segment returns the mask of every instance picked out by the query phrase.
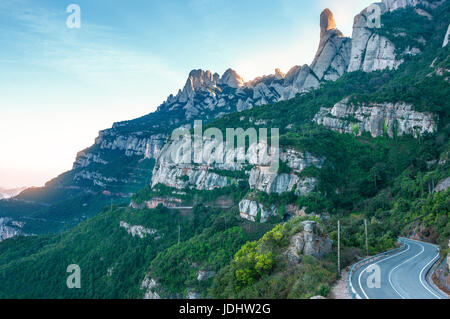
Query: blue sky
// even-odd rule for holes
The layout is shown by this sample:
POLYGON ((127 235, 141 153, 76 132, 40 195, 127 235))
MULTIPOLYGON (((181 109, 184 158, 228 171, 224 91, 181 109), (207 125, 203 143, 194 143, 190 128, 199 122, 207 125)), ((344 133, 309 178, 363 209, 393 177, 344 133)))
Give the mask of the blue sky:
POLYGON ((91 145, 100 130, 110 127, 113 122, 130 119, 152 112, 170 94, 182 87, 190 70, 198 68, 207 69, 221 74, 231 66, 248 81, 259 75, 270 74, 276 67, 286 72, 293 66, 312 62, 319 40, 319 14, 327 6, 334 12, 338 28, 350 37, 354 15, 374 1, 362 0, 134 0, 69 0, 0 0, 0 147, 0 187, 39 186, 53 177, 71 168, 77 152, 91 145), (69 29, 66 25, 68 14, 65 9, 72 3, 81 6, 81 29, 69 29))

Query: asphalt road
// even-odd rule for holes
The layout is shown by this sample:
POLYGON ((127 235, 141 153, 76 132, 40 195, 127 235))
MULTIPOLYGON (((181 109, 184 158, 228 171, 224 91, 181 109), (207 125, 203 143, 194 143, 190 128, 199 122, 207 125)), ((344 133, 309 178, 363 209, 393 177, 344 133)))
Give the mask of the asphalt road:
POLYGON ((351 280, 353 287, 362 299, 447 299, 442 293, 434 289, 427 281, 425 277, 428 271, 439 258, 439 252, 437 246, 427 243, 401 238, 400 240, 406 247, 392 255, 390 255, 382 258, 370 264, 365 265, 356 270, 352 276, 351 280), (381 279, 376 282, 376 278, 381 279))

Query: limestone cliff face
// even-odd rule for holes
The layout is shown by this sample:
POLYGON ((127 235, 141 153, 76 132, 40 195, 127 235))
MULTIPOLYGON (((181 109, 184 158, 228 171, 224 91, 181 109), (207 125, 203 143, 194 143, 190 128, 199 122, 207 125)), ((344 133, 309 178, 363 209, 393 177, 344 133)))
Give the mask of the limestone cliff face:
POLYGON ((270 166, 266 165, 258 165, 254 166, 250 173, 249 182, 250 188, 265 192, 268 194, 275 193, 281 194, 285 192, 289 192, 295 189, 295 193, 300 196, 305 196, 314 190, 317 182, 315 178, 301 178, 297 175, 300 173, 306 168, 310 166, 322 167, 325 159, 321 158, 317 158, 307 152, 302 153, 292 149, 289 149, 280 153, 280 160, 286 163, 292 172, 279 174, 271 171, 270 166))
POLYGON ((278 210, 274 205, 269 209, 267 209, 261 204, 256 201, 251 200, 247 199, 243 199, 239 204, 240 216, 245 219, 255 222, 257 221, 258 214, 260 214, 260 222, 263 223, 267 221, 271 216, 277 216, 278 210))
MULTIPOLYGON (((224 187, 229 186, 233 179, 217 174, 216 171, 245 171, 246 165, 241 164, 233 160, 238 150, 228 155, 223 163, 217 163, 204 158, 202 162, 193 163, 192 161, 184 162, 182 149, 191 142, 181 140, 177 142, 172 142, 165 145, 158 159, 153 172, 152 183, 152 187, 161 184, 179 189, 192 188, 199 190, 211 190, 224 187)), ((292 149, 280 152, 280 160, 286 163, 292 171, 289 174, 285 173, 279 174, 271 170, 271 161, 255 161, 252 150, 256 149, 252 146, 247 154, 248 166, 252 167, 249 173, 248 181, 251 189, 259 190, 269 194, 274 193, 282 193, 292 191, 295 187, 297 195, 305 195, 309 193, 314 189, 317 181, 313 178, 301 178, 297 175, 310 166, 315 166, 320 168, 326 159, 321 158, 317 158, 307 152, 302 153, 292 149)), ((213 141, 204 140, 204 149, 208 149, 213 141)))
MULTIPOLYGON (((191 145, 191 141, 185 140, 180 140, 168 143, 164 146, 154 168, 152 179, 152 187, 161 184, 178 189, 191 188, 199 190, 211 190, 224 187, 229 186, 229 180, 226 176, 222 176, 212 171, 216 169, 221 170, 230 170, 234 171, 243 168, 238 164, 216 164, 210 161, 210 159, 203 158, 195 163, 190 151, 187 157, 181 150, 188 149, 191 145)), ((204 140, 204 148, 209 149, 214 141, 204 140)))
MULTIPOLYGON (((421 51, 412 42, 410 47, 398 57, 396 53, 396 46, 387 38, 377 33, 376 26, 372 25, 369 21, 373 16, 373 7, 368 7, 355 17, 353 28, 351 54, 350 60, 347 72, 351 72, 360 70, 366 72, 388 69, 396 69, 405 60, 400 56, 419 54, 421 51)), ((446 0, 437 1, 415 0, 384 0, 380 3, 376 3, 382 14, 409 7, 415 7, 419 5, 429 9, 434 9, 443 4, 446 0)), ((429 19, 433 18, 429 13, 420 8, 415 9, 417 14, 425 16, 429 19)), ((426 43, 426 39, 417 39, 418 42, 426 43)))
POLYGON ((305 178, 303 179, 294 174, 276 174, 270 173, 268 168, 264 167, 255 167, 251 172, 249 182, 251 188, 256 189, 269 194, 274 193, 280 194, 291 191, 295 188, 296 195, 305 196, 313 191, 317 182, 315 178, 305 178))
MULTIPOLYGON (((394 44, 385 37, 378 34, 374 28, 369 27, 368 19, 372 13, 370 9, 366 7, 360 14, 355 17, 354 21, 352 39, 351 56, 347 72, 351 72, 361 70, 365 72, 370 72, 380 70, 397 68, 403 61, 396 59, 395 48, 394 44)), ((386 7, 381 4, 380 5, 382 12, 386 12, 386 7)))
MULTIPOLYGON (((186 155, 183 150, 191 145, 189 139, 169 142, 164 146, 156 162, 151 183, 153 188, 159 184, 179 189, 211 190, 228 186, 237 181, 235 178, 226 177, 226 174, 221 175, 217 172, 236 171, 246 172, 248 166, 252 168, 243 176, 248 176, 244 180, 248 182, 251 189, 264 192, 268 194, 289 192, 295 190, 296 195, 305 196, 314 190, 317 183, 316 178, 302 178, 298 175, 306 168, 311 166, 322 167, 325 158, 318 158, 307 152, 300 152, 293 149, 289 149, 279 152, 280 161, 284 162, 290 169, 291 173, 278 173, 271 170, 271 161, 269 157, 254 158, 259 148, 255 145, 250 146, 246 154, 247 164, 238 163, 235 159, 237 153, 242 150, 237 149, 229 154, 224 155, 224 161, 220 163, 214 162, 214 158, 203 157, 195 162, 191 154, 186 155)), ((262 223, 278 211, 275 207, 268 209, 264 208, 261 204, 251 199, 245 198, 240 202, 239 206, 242 217, 254 221, 260 210, 262 214, 261 219, 262 223)), ((215 141, 204 139, 203 149, 212 149, 215 141)), ((270 150, 270 154, 274 154, 274 150, 270 150)))
MULTIPOLYGON (((274 193, 281 194, 286 192, 290 192, 295 190, 295 194, 299 196, 305 196, 314 191, 317 184, 317 179, 310 177, 302 178, 298 175, 306 168, 312 166, 321 167, 326 160, 323 158, 317 158, 307 152, 299 152, 290 148, 288 150, 280 152, 280 160, 286 163, 291 170, 291 173, 274 173, 269 165, 255 165, 251 170, 248 182, 251 189, 256 190, 270 194, 274 193)), ((241 217, 255 222, 258 211, 261 211, 261 222, 265 222, 270 216, 276 216, 278 213, 278 208, 272 207, 269 209, 251 198, 253 194, 249 194, 250 198, 246 198, 241 201, 239 206, 241 217)))
POLYGON ((314 121, 317 123, 335 131, 343 133, 358 134, 365 132, 369 132, 374 137, 383 136, 385 132, 392 138, 396 132, 398 136, 405 135, 410 135, 417 137, 425 133, 431 133, 437 130, 437 122, 434 114, 414 111, 412 105, 400 102, 396 103, 377 103, 354 105, 350 103, 348 99, 345 99, 331 108, 322 108, 319 113, 315 116, 314 121))

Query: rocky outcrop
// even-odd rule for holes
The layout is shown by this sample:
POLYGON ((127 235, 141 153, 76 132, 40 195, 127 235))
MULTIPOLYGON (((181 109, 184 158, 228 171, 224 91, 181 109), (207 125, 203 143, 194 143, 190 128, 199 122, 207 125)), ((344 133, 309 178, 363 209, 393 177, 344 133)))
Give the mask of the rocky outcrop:
POLYGON ((187 299, 192 300, 196 300, 201 298, 201 297, 200 293, 197 292, 191 288, 187 288, 186 291, 187 295, 187 299))
POLYGON ((301 259, 302 255, 312 256, 318 258, 323 256, 332 252, 332 241, 325 235, 323 233, 322 229, 313 221, 306 221, 302 223, 303 231, 291 237, 290 241, 290 245, 287 251, 288 260, 292 263, 298 263, 301 259))
POLYGON ((450 37, 450 24, 449 24, 447 32, 445 36, 444 35, 443 47, 446 47, 448 44, 450 37))
MULTIPOLYGON (((396 59, 395 46, 389 39, 376 33, 375 28, 369 24, 368 20, 372 13, 371 8, 366 8, 354 18, 351 54, 348 70, 346 71, 351 72, 361 70, 365 72, 370 72, 380 70, 397 68, 403 61, 396 59)), ((386 11, 386 7, 381 4, 379 6, 382 13, 386 11)))
POLYGON ((337 29, 333 14, 328 8, 321 13, 321 35, 319 47, 314 60, 310 68, 319 81, 337 80, 339 78, 345 73, 349 65, 352 42, 350 38, 345 37, 342 32, 337 29))
POLYGON ((302 153, 293 149, 289 149, 280 153, 280 161, 284 162, 291 169, 291 173, 274 173, 269 165, 258 165, 254 166, 250 173, 249 182, 250 188, 265 192, 268 194, 275 193, 281 194, 285 192, 295 191, 298 196, 304 196, 313 191, 316 185, 316 178, 300 178, 299 175, 304 169, 310 166, 314 166, 321 168, 325 160, 324 158, 317 158, 307 152, 302 153))
POLYGON ((255 222, 258 220, 258 214, 260 217, 260 222, 262 223, 266 222, 269 218, 273 216, 277 216, 278 210, 274 205, 269 209, 265 209, 263 205, 255 201, 247 199, 243 199, 239 204, 240 216, 245 219, 255 222))
MULTIPOLYGON (((222 156, 223 162, 219 163, 211 162, 210 158, 203 155, 197 163, 190 163, 194 158, 190 152, 187 157, 183 150, 190 150, 191 141, 183 139, 166 144, 161 152, 154 169, 152 181, 152 187, 162 184, 173 188, 182 189, 188 188, 200 190, 211 190, 228 186, 236 180, 226 176, 219 175, 217 171, 245 171, 246 167, 235 160, 236 154, 240 152, 239 148, 222 156)), ((273 172, 272 159, 268 154, 263 152, 263 156, 257 151, 261 149, 262 144, 255 144, 250 146, 245 156, 247 161, 252 168, 249 172, 248 182, 251 189, 262 191, 268 194, 275 193, 280 194, 293 191, 300 196, 305 196, 313 191, 317 182, 315 178, 309 177, 303 178, 299 176, 304 169, 311 166, 322 167, 325 158, 317 158, 307 152, 301 152, 291 149, 276 153, 273 149, 267 152, 271 154, 280 153, 280 159, 289 169, 290 173, 283 173, 273 172)), ((265 208, 257 201, 247 198, 241 201, 239 205, 241 217, 256 222, 259 211, 261 215, 261 222, 265 222, 270 216, 276 215, 278 211, 277 207, 265 208)), ((210 149, 211 140, 203 139, 203 149, 210 149)))
MULTIPOLYGON (((450 253, 448 253, 447 258, 447 269, 450 270, 450 253)), ((448 243, 448 247, 450 250, 450 239, 448 243)))
MULTIPOLYGON (((396 69, 404 61, 402 55, 415 55, 421 52, 418 48, 414 47, 414 43, 404 52, 398 57, 394 43, 384 36, 378 33, 376 28, 383 27, 381 22, 380 26, 373 25, 370 21, 374 16, 373 6, 365 9, 355 17, 353 27, 351 56, 347 72, 351 72, 360 70, 366 72, 388 69, 396 69)), ((420 5, 428 9, 434 9, 443 4, 447 0, 436 1, 414 0, 382 0, 384 2, 376 4, 381 14, 397 10, 406 8, 410 6, 414 7, 420 5)), ((430 19, 434 18, 429 13, 420 8, 416 8, 416 13, 430 19)), ((425 39, 421 38, 416 41, 420 43, 426 43, 425 39)))
MULTIPOLYGON (((237 150, 227 153, 223 151, 219 161, 215 154, 215 149, 216 141, 205 137, 202 141, 203 144, 198 148, 202 150, 194 153, 194 145, 190 139, 184 139, 172 141, 166 144, 163 148, 156 162, 151 183, 153 187, 160 184, 179 189, 190 188, 200 190, 211 190, 228 186, 232 180, 226 176, 220 175, 215 171, 235 171, 242 170, 243 166, 234 160, 237 150), (208 154, 207 150, 212 150, 208 154)), ((219 146, 223 147, 223 143, 219 146)))
POLYGON ((199 190, 212 190, 225 187, 229 185, 228 180, 226 176, 221 176, 215 173, 211 172, 209 166, 203 166, 192 164, 181 164, 173 165, 162 163, 154 172, 152 180, 152 185, 153 187, 160 184, 179 189, 189 188, 199 190))
POLYGON ((150 299, 154 300, 157 299, 161 299, 160 295, 155 291, 157 289, 155 289, 158 285, 156 281, 152 278, 151 278, 147 275, 141 284, 141 290, 145 290, 144 300, 145 299, 150 299))
POLYGON ((318 114, 314 117, 315 122, 328 128, 341 133, 360 134, 363 132, 368 132, 374 137, 382 136, 386 133, 392 138, 395 134, 399 136, 406 135, 410 135, 417 137, 425 133, 432 133, 436 131, 437 127, 435 116, 431 113, 419 112, 415 111, 412 105, 400 102, 396 103, 380 103, 362 104, 354 105, 349 102, 349 99, 345 99, 331 108, 322 108, 318 114))
POLYGON ((441 192, 445 191, 450 188, 450 177, 447 177, 447 178, 438 183, 438 184, 435 189, 436 192, 441 192))
POLYGON ((210 271, 200 270, 197 275, 197 280, 201 282, 209 279, 214 277, 215 276, 215 272, 214 271, 210 271))
POLYGON ((226 85, 232 88, 237 88, 235 89, 242 87, 244 84, 244 79, 235 71, 231 69, 228 69, 223 75, 220 81, 221 84, 226 85))
POLYGON ((156 229, 148 229, 143 226, 139 225, 131 225, 123 221, 120 221, 120 227, 125 229, 126 230, 128 234, 132 235, 132 238, 136 236, 142 239, 149 235, 154 235, 158 232, 157 231, 156 229))
POLYGON ((252 169, 249 180, 250 187, 269 194, 274 193, 280 194, 291 191, 295 188, 296 195, 300 196, 304 196, 312 192, 316 185, 316 179, 312 178, 301 178, 294 174, 276 174, 270 172, 270 167, 256 167, 252 169))
POLYGON ((18 236, 22 234, 21 228, 23 227, 23 223, 15 222, 13 221, 9 218, 0 218, 0 242, 5 240, 11 238, 18 236))

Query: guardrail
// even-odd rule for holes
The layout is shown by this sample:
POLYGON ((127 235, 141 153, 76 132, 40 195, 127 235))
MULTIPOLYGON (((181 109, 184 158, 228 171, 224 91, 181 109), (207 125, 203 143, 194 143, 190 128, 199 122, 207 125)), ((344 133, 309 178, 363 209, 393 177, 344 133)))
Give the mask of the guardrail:
POLYGON ((365 265, 370 264, 379 259, 400 251, 405 248, 406 245, 401 241, 399 239, 399 241, 402 245, 401 247, 382 253, 369 257, 358 262, 353 265, 347 275, 347 290, 352 299, 362 299, 360 295, 357 293, 352 284, 352 280, 351 279, 354 272, 361 267, 365 265))

